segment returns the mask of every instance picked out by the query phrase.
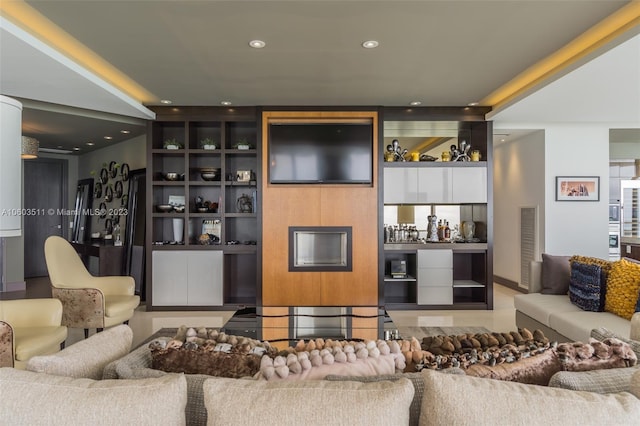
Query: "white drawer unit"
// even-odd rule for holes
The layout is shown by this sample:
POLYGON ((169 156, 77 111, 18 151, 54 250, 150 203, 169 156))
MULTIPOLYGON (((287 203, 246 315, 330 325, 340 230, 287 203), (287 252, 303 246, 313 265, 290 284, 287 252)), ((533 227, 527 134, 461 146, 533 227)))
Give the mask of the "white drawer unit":
POLYGON ((153 305, 160 306, 221 306, 223 302, 223 252, 219 250, 177 251, 153 251, 152 267, 153 291, 152 295, 153 305))
POLYGON ((453 303, 453 251, 449 249, 426 249, 417 251, 417 262, 418 266, 417 279, 417 301, 419 305, 439 305, 443 304, 448 305, 453 303))
POLYGON ((453 304, 453 287, 420 287, 419 285, 417 295, 417 301, 419 305, 449 305, 453 304))

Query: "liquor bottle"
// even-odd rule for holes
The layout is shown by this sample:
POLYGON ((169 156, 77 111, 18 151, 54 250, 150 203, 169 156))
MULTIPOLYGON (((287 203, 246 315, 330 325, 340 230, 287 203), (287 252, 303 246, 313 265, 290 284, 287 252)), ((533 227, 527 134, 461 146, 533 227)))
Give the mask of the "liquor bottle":
POLYGON ((446 241, 450 241, 451 239, 451 233, 448 220, 445 222, 444 239, 446 241))

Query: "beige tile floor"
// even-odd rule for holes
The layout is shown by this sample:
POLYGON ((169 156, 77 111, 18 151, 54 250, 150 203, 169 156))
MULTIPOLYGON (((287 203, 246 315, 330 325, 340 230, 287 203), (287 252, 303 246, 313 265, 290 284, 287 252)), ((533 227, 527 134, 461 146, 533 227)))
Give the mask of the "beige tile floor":
MULTIPOLYGON (((494 310, 424 310, 388 311, 396 326, 401 327, 413 326, 426 327, 455 326, 482 326, 495 331, 510 331, 516 329, 513 296, 519 292, 500 285, 494 285, 494 310)), ((162 328, 174 328, 183 325, 215 327, 222 327, 232 315, 234 311, 158 311, 146 312, 144 307, 140 307, 136 311, 129 324, 134 332, 133 348, 138 345, 152 334, 162 328)), ((84 338, 82 329, 69 329, 69 334, 66 344, 70 345, 84 338)), ((96 330, 90 330, 92 335, 96 330)))

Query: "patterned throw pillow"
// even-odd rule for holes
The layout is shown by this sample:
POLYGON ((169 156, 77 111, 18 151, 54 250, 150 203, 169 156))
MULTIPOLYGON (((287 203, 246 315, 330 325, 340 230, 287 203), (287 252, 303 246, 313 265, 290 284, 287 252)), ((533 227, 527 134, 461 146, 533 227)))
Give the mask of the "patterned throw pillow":
POLYGON ((569 296, 571 302, 582 310, 599 312, 604 310, 604 306, 606 289, 606 276, 600 265, 592 264, 587 264, 577 261, 571 261, 571 277, 569 289, 569 296))
POLYGON ((638 302, 640 287, 640 265, 623 259, 613 263, 607 283, 607 295, 605 305, 605 310, 626 319, 631 320, 631 318, 638 308, 638 302))

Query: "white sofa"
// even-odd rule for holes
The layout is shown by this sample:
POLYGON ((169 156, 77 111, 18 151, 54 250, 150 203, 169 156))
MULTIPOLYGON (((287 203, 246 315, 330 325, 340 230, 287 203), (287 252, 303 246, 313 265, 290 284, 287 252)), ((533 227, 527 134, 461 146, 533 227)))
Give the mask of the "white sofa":
POLYGON ((594 312, 584 311, 570 302, 569 295, 542 294, 542 261, 535 261, 530 263, 530 280, 529 293, 515 295, 514 302, 516 313, 516 323, 519 328, 526 328, 531 330, 540 329, 552 340, 565 341, 588 341, 592 330, 603 327, 620 336, 628 337, 634 340, 640 340, 640 313, 636 313, 630 321, 609 312, 594 312))

